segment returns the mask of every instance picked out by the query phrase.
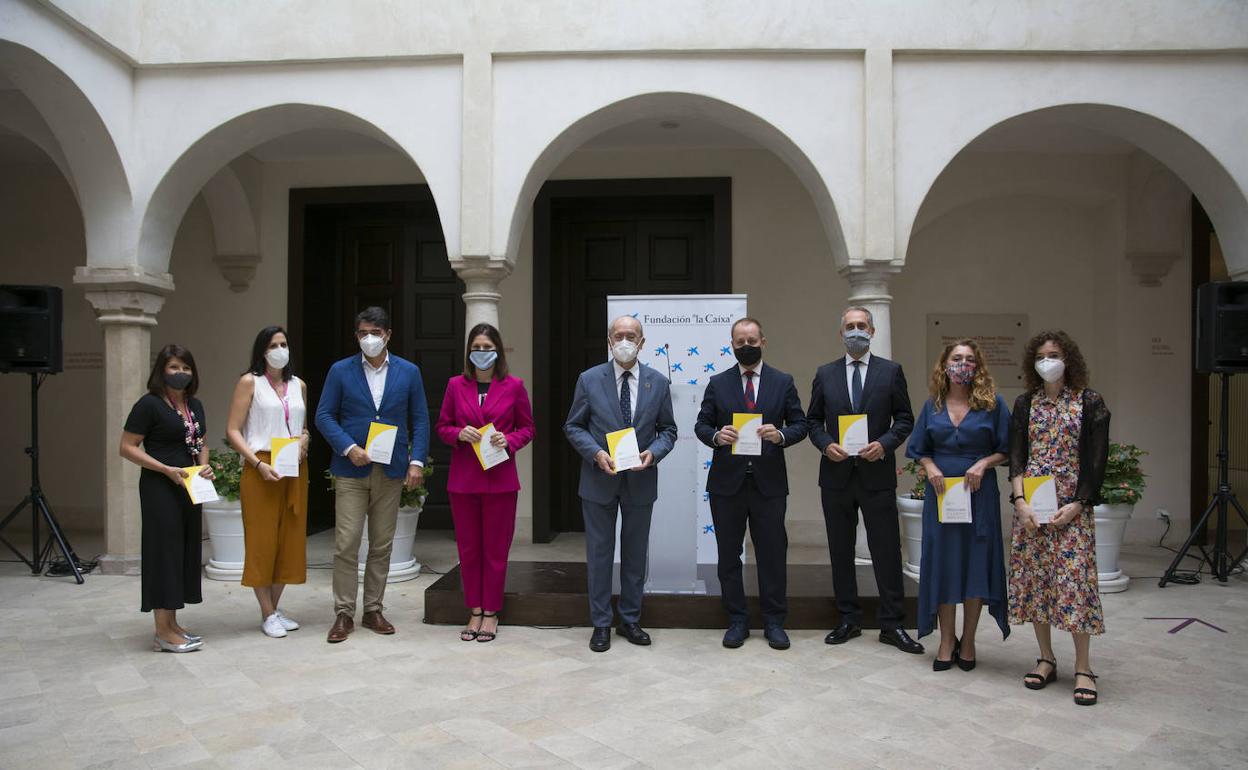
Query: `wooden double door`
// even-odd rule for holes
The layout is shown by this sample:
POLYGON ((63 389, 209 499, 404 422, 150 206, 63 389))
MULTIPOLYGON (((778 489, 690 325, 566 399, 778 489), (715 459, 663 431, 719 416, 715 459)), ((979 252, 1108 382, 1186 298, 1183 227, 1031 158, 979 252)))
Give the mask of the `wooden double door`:
MULTIPOLYGON (((353 328, 354 315, 367 306, 379 306, 389 313, 393 327, 389 351, 416 363, 421 369, 432 424, 436 421, 447 380, 453 373, 462 371, 464 355, 464 286, 448 262, 444 237, 432 196, 426 186, 398 186, 291 190, 289 297, 290 328, 298 373, 308 382, 310 423, 329 367, 340 358, 360 352, 353 328)), ((334 525, 333 496, 323 475, 329 466, 331 449, 314 428, 309 460, 310 481, 308 527, 311 533, 334 525)), ((449 450, 431 434, 430 453, 436 468, 428 484, 430 493, 420 520, 421 528, 451 528, 446 482, 449 450)))
POLYGON ((534 360, 533 401, 539 438, 534 447, 533 512, 535 541, 546 543, 562 531, 584 530, 577 490, 581 460, 565 440, 562 429, 580 372, 607 359, 607 296, 620 295, 725 293, 731 290, 731 188, 729 179, 549 181, 539 194, 534 211, 534 360))

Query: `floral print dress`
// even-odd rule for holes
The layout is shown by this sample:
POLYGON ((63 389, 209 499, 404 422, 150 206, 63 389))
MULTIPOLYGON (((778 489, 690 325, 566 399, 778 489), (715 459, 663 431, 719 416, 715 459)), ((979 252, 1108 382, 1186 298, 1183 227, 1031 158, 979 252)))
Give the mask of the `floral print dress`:
MULTIPOLYGON (((1029 533, 1016 516, 1013 524, 1008 599, 1010 623, 1017 624, 1032 622, 1044 623, 1069 632, 1099 634, 1104 632, 1103 613, 1099 597, 1095 552, 1094 516, 1086 511, 1064 526, 1044 525, 1029 533)), ((1079 477, 1079 437, 1083 419, 1083 393, 1065 387, 1055 401, 1039 391, 1032 400, 1028 424, 1030 450, 1026 467, 1026 476, 1053 475, 1055 479, 1060 506, 1073 501, 1079 477)))

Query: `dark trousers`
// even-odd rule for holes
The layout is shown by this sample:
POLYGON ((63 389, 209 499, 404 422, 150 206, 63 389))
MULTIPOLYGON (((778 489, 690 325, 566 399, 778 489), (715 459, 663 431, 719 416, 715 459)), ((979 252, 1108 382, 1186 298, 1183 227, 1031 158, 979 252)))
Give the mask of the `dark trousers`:
POLYGON ((614 624, 611 605, 615 541, 615 527, 617 511, 621 518, 620 537, 620 592, 618 606, 621 623, 639 623, 646 574, 650 524, 653 504, 631 504, 618 500, 605 505, 582 499, 583 515, 585 526, 589 602, 591 621, 595 627, 608 627, 614 624))
POLYGON ((721 587, 721 601, 730 621, 746 621, 748 617, 741 559, 747 525, 755 548, 761 608, 765 625, 783 625, 787 611, 786 591, 787 537, 784 521, 787 503, 785 496, 767 497, 760 494, 752 476, 748 476, 736 495, 709 495, 718 552, 718 576, 721 587))
POLYGON ((858 513, 861 509, 878 590, 880 597, 878 619, 881 630, 901 628, 904 622, 904 592, 901 566, 899 521, 894 489, 868 490, 862 486, 859 473, 851 473, 849 485, 843 489, 820 489, 829 545, 835 597, 841 620, 862 625, 862 612, 858 597, 854 551, 858 513))
POLYGON ((202 515, 201 506, 192 503, 185 489, 176 485, 162 474, 142 469, 139 483, 142 527, 141 536, 141 610, 145 612, 155 609, 176 610, 202 601, 201 586, 201 559, 202 515))

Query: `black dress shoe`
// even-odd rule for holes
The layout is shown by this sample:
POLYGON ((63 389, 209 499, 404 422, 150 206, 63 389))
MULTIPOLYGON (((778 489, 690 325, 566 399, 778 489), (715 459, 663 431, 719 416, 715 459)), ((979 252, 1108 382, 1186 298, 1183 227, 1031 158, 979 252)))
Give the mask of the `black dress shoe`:
POLYGON ((589 647, 593 652, 603 652, 608 651, 611 645, 610 632, 610 627, 595 627, 590 640, 589 647))
POLYGON ((772 649, 781 650, 789 649, 791 645, 789 637, 781 625, 765 626, 764 635, 772 649))
POLYGON ((853 638, 860 636, 862 631, 861 626, 846 621, 839 625, 825 637, 825 644, 842 644, 853 638))
POLYGON ((629 643, 636 645, 647 646, 651 644, 651 637, 636 623, 623 623, 617 629, 617 634, 626 638, 629 643))
POLYGON ((881 631, 879 637, 880 642, 894 646, 904 652, 914 654, 923 654, 924 648, 921 644, 910 638, 906 632, 902 629, 892 629, 894 630, 881 631))
POLYGON ((734 621, 729 626, 723 638, 723 646, 727 648, 737 648, 741 647, 750 634, 747 624, 743 621, 734 621))

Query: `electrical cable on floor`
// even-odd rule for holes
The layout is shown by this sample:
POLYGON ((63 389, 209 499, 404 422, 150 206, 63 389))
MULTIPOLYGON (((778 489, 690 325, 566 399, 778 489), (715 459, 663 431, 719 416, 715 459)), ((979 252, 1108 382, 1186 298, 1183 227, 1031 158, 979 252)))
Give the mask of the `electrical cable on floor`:
MULTIPOLYGON (((1197 559, 1201 564, 1194 570, 1176 571, 1168 578, 1167 582, 1182 585, 1196 585, 1202 582, 1201 578, 1202 574, 1213 574, 1211 569, 1207 571, 1208 564, 1203 554, 1189 553, 1184 554, 1186 558, 1197 559)), ((1165 528, 1155 547, 1173 554, 1178 554, 1178 549, 1164 544, 1165 537, 1169 534, 1171 527, 1171 520, 1168 515, 1163 517, 1165 528)), ((1242 564, 1229 571, 1228 576, 1238 576, 1244 574, 1246 566, 1242 564)), ((1136 579, 1149 580, 1156 579, 1160 580, 1162 576, 1143 576, 1136 579)))

